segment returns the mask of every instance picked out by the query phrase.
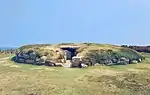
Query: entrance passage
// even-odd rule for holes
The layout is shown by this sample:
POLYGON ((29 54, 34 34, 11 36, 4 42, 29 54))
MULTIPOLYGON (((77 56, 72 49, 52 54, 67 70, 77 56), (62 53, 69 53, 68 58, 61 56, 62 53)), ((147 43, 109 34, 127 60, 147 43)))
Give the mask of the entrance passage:
POLYGON ((76 48, 62 48, 60 49, 64 50, 65 54, 65 59, 68 60, 72 60, 72 57, 75 56, 76 56, 76 48))

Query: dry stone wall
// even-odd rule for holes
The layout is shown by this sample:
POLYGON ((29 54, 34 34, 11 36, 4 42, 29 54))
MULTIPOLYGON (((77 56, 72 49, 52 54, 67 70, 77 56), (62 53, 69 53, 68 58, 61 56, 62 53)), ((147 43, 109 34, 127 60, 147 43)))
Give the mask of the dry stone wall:
MULTIPOLYGON (((110 50, 110 48, 107 50, 100 50, 96 48, 93 48, 96 50, 92 50, 87 52, 83 51, 85 50, 87 51, 88 49, 86 50, 87 47, 83 49, 82 50, 80 53, 85 53, 86 56, 82 56, 81 58, 80 54, 76 54, 78 55, 75 57, 70 58, 71 57, 71 53, 70 52, 66 52, 66 50, 63 50, 59 48, 53 47, 47 47, 49 48, 33 49, 29 49, 25 51, 22 50, 22 51, 17 52, 15 58, 13 58, 14 61, 19 63, 23 63, 37 65, 55 66, 64 66, 65 68, 65 63, 66 63, 68 59, 67 60, 66 56, 68 57, 70 61, 70 67, 84 67, 91 66, 99 64, 110 65, 120 65, 135 64, 140 63, 144 58, 137 52, 131 49, 125 48, 118 48, 117 46, 117 50, 110 50)), ((80 48, 79 49, 80 51, 80 48)))

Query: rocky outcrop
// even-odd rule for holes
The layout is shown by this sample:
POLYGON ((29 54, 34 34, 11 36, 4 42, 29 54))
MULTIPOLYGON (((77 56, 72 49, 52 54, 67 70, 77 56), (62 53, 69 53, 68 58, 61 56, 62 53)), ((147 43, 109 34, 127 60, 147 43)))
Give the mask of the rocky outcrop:
POLYGON ((71 62, 71 67, 80 67, 81 69, 81 63, 82 65, 81 58, 74 57, 71 62))

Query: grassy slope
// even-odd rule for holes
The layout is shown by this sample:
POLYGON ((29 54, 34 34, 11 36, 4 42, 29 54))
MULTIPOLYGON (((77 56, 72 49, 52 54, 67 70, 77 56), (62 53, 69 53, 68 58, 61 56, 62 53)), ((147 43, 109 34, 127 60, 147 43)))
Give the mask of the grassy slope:
POLYGON ((150 95, 150 63, 150 55, 146 54, 143 54, 147 56, 146 61, 140 64, 136 64, 117 66, 104 66, 90 67, 85 69, 63 68, 57 68, 42 66, 36 66, 24 64, 16 64, 8 60, 3 63, 0 63, 0 95, 150 95))

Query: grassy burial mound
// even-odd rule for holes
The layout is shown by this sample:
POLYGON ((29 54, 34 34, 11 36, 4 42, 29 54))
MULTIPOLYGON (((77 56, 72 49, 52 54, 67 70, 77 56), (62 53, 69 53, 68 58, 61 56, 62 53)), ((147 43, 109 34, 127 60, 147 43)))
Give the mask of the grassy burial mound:
POLYGON ((106 65, 124 65, 141 62, 144 58, 143 56, 142 56, 137 52, 131 49, 123 47, 112 45, 103 44, 87 43, 77 44, 70 43, 66 44, 59 44, 53 45, 47 44, 31 45, 27 45, 19 48, 15 58, 13 60, 19 63, 23 63, 39 65, 56 66, 63 66, 67 64, 70 64, 67 66, 72 67, 87 67, 87 66, 103 64, 106 65))

